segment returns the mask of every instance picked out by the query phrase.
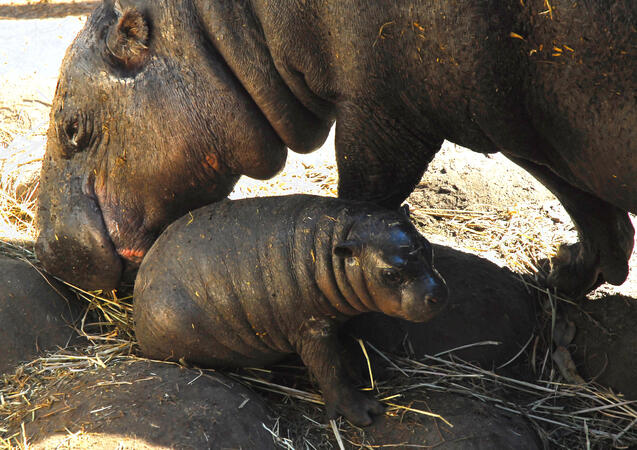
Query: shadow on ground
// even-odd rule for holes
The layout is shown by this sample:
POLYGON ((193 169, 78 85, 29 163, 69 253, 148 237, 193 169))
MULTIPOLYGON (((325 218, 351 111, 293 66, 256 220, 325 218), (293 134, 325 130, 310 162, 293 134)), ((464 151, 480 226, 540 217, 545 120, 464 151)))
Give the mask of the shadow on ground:
POLYGON ((576 331, 571 350, 581 375, 587 380, 593 380, 602 385, 624 394, 628 399, 637 400, 637 326, 637 299, 619 295, 608 295, 595 300, 588 300, 576 306, 567 306, 566 311, 567 320, 574 322, 576 331))
POLYGON ((516 274, 483 258, 444 246, 434 245, 435 259, 434 264, 447 282, 450 294, 449 307, 430 322, 419 324, 379 315, 358 316, 349 323, 350 332, 363 337, 374 345, 387 351, 400 353, 404 350, 408 350, 418 357, 428 354, 433 354, 468 345, 472 347, 453 353, 458 357, 488 367, 505 362, 519 352, 534 331, 535 324, 534 299, 516 274), (403 349, 407 336, 410 349, 403 349), (481 342, 490 342, 494 344, 472 345, 481 342))

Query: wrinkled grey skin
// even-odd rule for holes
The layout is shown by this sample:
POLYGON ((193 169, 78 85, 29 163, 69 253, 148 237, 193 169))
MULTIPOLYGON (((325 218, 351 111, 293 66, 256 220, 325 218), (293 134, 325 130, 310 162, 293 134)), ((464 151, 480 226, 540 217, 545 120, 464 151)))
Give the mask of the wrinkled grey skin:
POLYGON ((446 283, 434 268, 432 247, 402 213, 382 209, 372 204, 312 196, 296 195, 219 202, 194 211, 169 226, 151 248, 141 265, 135 284, 134 314, 139 345, 146 356, 157 359, 184 360, 208 367, 263 366, 274 362, 291 353, 298 353, 319 383, 330 418, 340 413, 357 425, 369 425, 372 414, 383 412, 380 404, 355 389, 344 371, 342 356, 337 337, 337 326, 349 316, 374 311, 417 322, 426 322, 444 307, 447 297, 446 283))
POLYGON ((408 0, 397 2, 362 0, 223 0, 109 0, 100 5, 66 55, 54 103, 41 187, 37 254, 48 270, 84 287, 115 288, 124 264, 137 264, 163 227, 191 209, 225 197, 241 174, 264 179, 273 176, 285 163, 286 146, 297 152, 309 152, 321 144, 336 119, 336 150, 339 173, 339 196, 395 207, 410 194, 445 138, 481 153, 501 152, 533 174, 558 196, 578 227, 581 243, 562 248, 548 283, 576 296, 605 281, 619 285, 626 279, 634 232, 626 211, 637 212, 637 165, 636 48, 637 1, 629 0, 553 0, 549 12, 544 0, 502 2, 494 0, 408 0))

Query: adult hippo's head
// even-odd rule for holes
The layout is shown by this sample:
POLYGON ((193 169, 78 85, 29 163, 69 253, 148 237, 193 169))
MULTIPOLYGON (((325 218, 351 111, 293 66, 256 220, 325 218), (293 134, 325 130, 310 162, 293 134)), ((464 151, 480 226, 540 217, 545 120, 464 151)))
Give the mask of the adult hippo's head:
POLYGON ((48 271, 85 289, 115 289, 125 268, 137 265, 154 240, 167 224, 190 210, 226 197, 242 174, 262 179, 275 175, 286 161, 286 146, 302 152, 314 149, 324 140, 331 123, 317 119, 287 90, 273 67, 261 63, 259 73, 242 73, 231 68, 237 59, 253 56, 258 60, 265 46, 255 34, 251 48, 239 48, 234 42, 219 44, 224 35, 214 26, 213 12, 192 1, 103 1, 65 54, 52 108, 47 147, 42 170, 37 218, 39 233, 35 252, 48 271), (263 79, 269 80, 269 89, 263 89, 263 79))

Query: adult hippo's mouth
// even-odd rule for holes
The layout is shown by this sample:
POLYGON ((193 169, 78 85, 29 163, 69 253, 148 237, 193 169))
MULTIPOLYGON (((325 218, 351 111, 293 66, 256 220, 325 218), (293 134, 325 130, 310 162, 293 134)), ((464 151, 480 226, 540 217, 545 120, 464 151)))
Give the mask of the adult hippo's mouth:
POLYGON ((146 250, 142 249, 124 248, 126 249, 118 249, 117 252, 121 257, 135 265, 139 265, 146 253, 146 250))
MULTIPOLYGON (((128 281, 135 272, 149 248, 165 226, 188 211, 197 207, 197 200, 202 197, 210 202, 217 201, 226 197, 238 179, 237 175, 219 174, 216 179, 217 183, 211 182, 207 189, 200 189, 191 195, 190 191, 173 193, 168 187, 166 193, 158 189, 136 187, 129 190, 134 196, 122 196, 118 188, 124 184, 116 180, 108 184, 91 170, 88 176, 76 175, 78 168, 63 159, 54 159, 49 155, 55 151, 56 141, 49 139, 49 152, 46 156, 41 174, 43 186, 39 193, 37 219, 40 232, 36 244, 36 254, 48 272, 82 289, 110 291, 118 288, 123 280, 128 281), (165 206, 164 201, 175 199, 172 207, 165 206), (150 196, 145 194, 158 191, 163 195, 150 196)), ((165 185, 173 186, 178 183, 168 180, 165 185)))
POLYGON ((107 206, 108 204, 104 198, 104 195, 98 195, 95 191, 95 183, 93 177, 90 177, 89 183, 86 183, 84 192, 96 205, 100 212, 102 219, 103 229, 107 238, 111 243, 115 251, 122 260, 123 268, 124 271, 132 271, 136 270, 156 237, 146 233, 143 226, 137 227, 132 234, 129 230, 128 234, 121 229, 120 223, 126 223, 126 218, 122 217, 107 206))

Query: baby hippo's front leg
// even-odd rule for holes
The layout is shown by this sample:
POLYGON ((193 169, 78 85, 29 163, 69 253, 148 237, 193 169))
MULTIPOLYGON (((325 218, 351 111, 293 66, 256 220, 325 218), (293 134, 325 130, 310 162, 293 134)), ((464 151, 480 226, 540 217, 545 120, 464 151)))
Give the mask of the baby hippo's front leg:
POLYGON ((346 373, 341 357, 340 344, 338 340, 336 324, 330 320, 311 318, 303 325, 296 344, 296 348, 304 363, 316 379, 322 392, 328 418, 333 419, 340 414, 357 426, 366 426, 372 423, 372 415, 378 415, 384 413, 384 408, 381 403, 355 388, 346 373))

